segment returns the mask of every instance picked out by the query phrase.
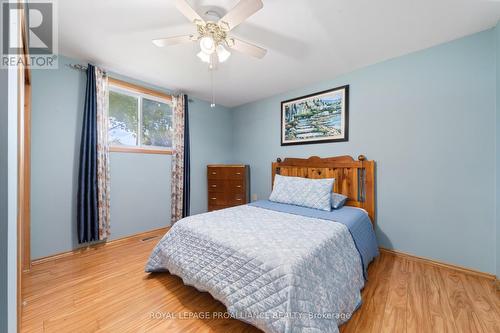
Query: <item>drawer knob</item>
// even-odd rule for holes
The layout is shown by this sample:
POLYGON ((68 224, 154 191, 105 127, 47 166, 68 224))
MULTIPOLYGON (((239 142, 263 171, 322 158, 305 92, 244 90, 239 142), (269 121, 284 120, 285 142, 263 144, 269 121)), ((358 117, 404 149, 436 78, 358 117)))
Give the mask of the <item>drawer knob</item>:
POLYGON ((212 188, 216 188, 218 186, 214 184, 215 185, 211 185, 212 188))
POLYGON ((237 185, 236 188, 241 188, 242 186, 241 185, 237 185))
POLYGON ((216 175, 218 173, 214 171, 210 173, 213 175, 216 175))
POLYGON ((235 199, 238 201, 242 201, 242 199, 240 198, 235 199))
POLYGON ((241 173, 240 172, 236 172, 236 175, 241 175, 241 173))
POLYGON ((218 198, 214 197, 212 198, 210 199, 212 200, 216 200, 218 198))

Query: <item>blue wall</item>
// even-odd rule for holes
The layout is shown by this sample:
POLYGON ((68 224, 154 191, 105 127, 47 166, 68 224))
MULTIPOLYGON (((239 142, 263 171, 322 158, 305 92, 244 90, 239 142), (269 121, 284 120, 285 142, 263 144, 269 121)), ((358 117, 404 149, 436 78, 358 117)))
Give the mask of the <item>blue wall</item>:
POLYGON ((214 109, 210 109, 210 103, 204 101, 196 100, 189 103, 190 121, 191 166, 191 214, 203 213, 207 211, 207 190, 206 167, 209 164, 224 163, 229 163, 233 161, 231 153, 232 143, 232 111, 219 106, 214 109))
POLYGON ((495 125, 495 34, 492 29, 471 36, 364 68, 323 83, 309 86, 236 108, 233 115, 233 129, 234 139, 233 154, 235 161, 250 164, 252 175, 252 192, 260 198, 267 198, 271 189, 271 162, 278 157, 296 157, 350 155, 364 154, 377 162, 377 235, 381 246, 493 273, 495 269, 495 125), (280 147, 280 101, 335 87, 350 84, 350 142, 280 147))
MULTIPOLYGON (((32 123, 32 207, 31 236, 32 258, 34 259, 70 250, 78 247, 76 236, 76 186, 78 171, 79 148, 84 99, 86 74, 69 68, 67 64, 81 63, 81 61, 60 56, 58 70, 33 70, 32 123)), ((170 224, 170 172, 171 158, 167 155, 159 155, 111 153, 110 162, 111 168, 111 240, 136 233, 166 226, 170 224)), ((206 101, 194 100, 189 103, 190 111, 192 166, 192 209, 194 213, 206 211, 206 164, 230 162, 231 146, 231 112, 221 106, 212 111, 206 101)), ((148 85, 113 73, 112 76, 144 85, 148 85)), ((149 86, 154 89, 166 90, 149 86)))
POLYGON ((169 224, 170 218, 170 169, 171 159, 169 155, 147 154, 140 155, 128 153, 110 153, 111 198, 111 239, 121 238, 129 235, 163 227, 169 224))

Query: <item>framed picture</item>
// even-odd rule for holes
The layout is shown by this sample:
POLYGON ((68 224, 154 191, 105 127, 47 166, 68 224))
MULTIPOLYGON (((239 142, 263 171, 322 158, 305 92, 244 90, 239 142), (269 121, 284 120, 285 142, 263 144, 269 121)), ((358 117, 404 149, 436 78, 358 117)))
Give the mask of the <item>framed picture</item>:
POLYGON ((348 141, 348 124, 349 86, 345 85, 340 87, 301 97, 281 102, 281 146, 290 145, 347 141, 348 141))

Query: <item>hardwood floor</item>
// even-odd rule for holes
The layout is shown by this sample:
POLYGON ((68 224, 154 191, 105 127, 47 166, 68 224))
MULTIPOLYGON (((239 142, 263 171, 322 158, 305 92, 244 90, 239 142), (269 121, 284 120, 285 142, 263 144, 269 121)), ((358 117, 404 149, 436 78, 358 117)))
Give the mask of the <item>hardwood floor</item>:
MULTIPOLYGON (((184 285, 180 279, 167 273, 150 275, 143 272, 145 263, 158 238, 143 242, 137 237, 59 259, 35 265, 26 276, 23 291, 25 303, 23 309, 22 332, 261 332, 257 329, 237 320, 225 318, 189 318, 188 313, 194 313, 201 317, 207 312, 225 312, 224 306, 209 295, 184 285)), ((500 332, 500 297, 490 280, 384 253, 369 267, 369 280, 363 291, 364 304, 353 316, 349 322, 341 327, 341 332, 500 332)))

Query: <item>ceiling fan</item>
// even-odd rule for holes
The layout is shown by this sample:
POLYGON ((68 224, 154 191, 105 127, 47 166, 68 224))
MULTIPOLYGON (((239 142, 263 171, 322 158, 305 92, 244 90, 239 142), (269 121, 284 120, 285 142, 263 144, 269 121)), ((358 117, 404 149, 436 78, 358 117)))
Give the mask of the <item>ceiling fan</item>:
POLYGON ((257 58, 263 58, 268 51, 255 45, 229 35, 229 32, 263 7, 262 0, 242 0, 231 10, 224 16, 217 21, 205 20, 192 8, 186 0, 176 0, 176 8, 193 23, 197 26, 197 34, 178 36, 153 40, 153 44, 159 47, 169 46, 174 45, 193 42, 199 42, 201 51, 197 55, 202 61, 208 63, 210 69, 216 68, 217 64, 225 61, 229 58, 231 54, 228 49, 234 50, 257 58))

